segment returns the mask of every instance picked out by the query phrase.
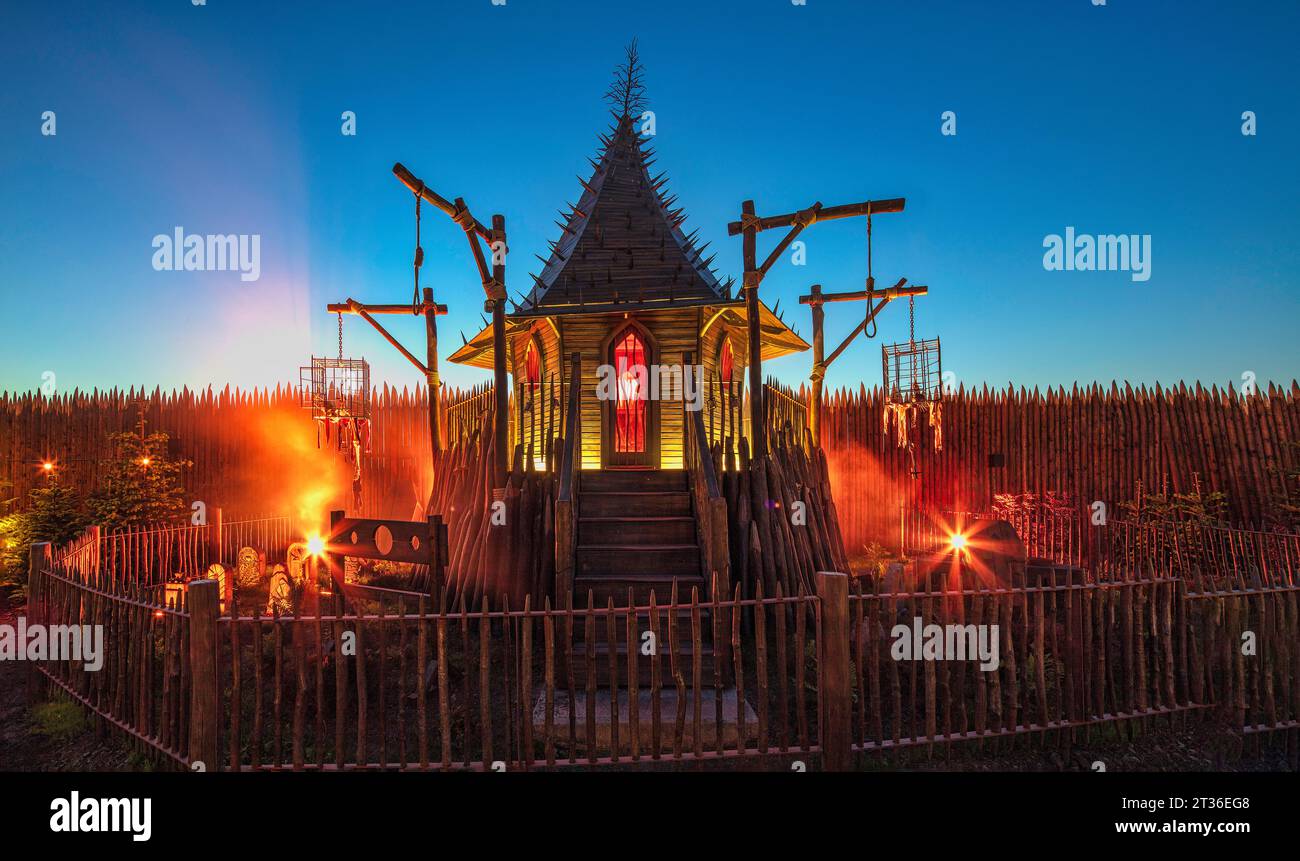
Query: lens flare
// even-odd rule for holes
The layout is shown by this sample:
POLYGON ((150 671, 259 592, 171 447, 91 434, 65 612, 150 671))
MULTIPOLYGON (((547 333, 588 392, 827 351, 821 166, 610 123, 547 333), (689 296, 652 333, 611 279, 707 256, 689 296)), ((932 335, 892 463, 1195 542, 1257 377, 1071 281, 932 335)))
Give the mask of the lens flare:
POLYGON ((320 555, 324 553, 325 547, 325 541, 320 535, 308 537, 307 544, 307 550, 313 555, 320 555))
POLYGON ((967 546, 967 539, 962 533, 955 533, 950 536, 949 543, 954 550, 961 551, 967 546))

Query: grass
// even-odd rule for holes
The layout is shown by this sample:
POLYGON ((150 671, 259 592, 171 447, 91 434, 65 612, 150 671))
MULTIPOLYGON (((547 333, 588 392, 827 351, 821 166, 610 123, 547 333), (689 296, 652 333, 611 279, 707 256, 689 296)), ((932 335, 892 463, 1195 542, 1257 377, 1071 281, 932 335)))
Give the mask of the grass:
POLYGON ((56 741, 67 741, 85 732, 88 727, 82 708, 71 702, 49 702, 40 704, 32 709, 33 732, 56 741))

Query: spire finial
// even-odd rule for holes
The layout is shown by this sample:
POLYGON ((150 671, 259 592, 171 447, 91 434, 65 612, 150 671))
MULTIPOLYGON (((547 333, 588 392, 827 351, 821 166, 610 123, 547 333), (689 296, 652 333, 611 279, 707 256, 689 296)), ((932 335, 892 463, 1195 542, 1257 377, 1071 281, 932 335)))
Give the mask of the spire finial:
POLYGON ((628 116, 643 111, 646 105, 643 80, 644 69, 640 62, 637 47, 637 41, 635 37, 626 48, 626 60, 615 68, 615 79, 605 96, 613 109, 621 111, 620 116, 628 116))

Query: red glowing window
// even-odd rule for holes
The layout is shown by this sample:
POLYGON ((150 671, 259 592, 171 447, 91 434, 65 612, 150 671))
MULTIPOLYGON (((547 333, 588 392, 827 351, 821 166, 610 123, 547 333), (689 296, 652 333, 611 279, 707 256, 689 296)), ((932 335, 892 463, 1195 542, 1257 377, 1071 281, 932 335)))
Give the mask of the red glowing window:
POLYGON ((720 377, 723 382, 729 382, 732 380, 734 368, 734 360, 731 346, 729 338, 723 340, 719 361, 720 377))
POLYGON ((541 368, 540 351, 538 350, 534 341, 528 340, 525 362, 526 381, 530 384, 536 384, 540 382, 541 372, 541 368))
POLYGON ((648 379, 647 352, 644 341, 635 330, 630 329, 616 339, 613 355, 616 378, 615 430, 613 444, 614 451, 618 453, 641 453, 646 452, 648 379))

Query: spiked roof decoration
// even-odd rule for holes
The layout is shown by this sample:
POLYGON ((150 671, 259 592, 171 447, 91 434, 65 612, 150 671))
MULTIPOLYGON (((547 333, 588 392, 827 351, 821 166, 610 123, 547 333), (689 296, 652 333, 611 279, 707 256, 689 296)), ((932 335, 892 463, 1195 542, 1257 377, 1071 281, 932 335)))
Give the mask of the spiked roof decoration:
POLYGON ((600 135, 601 147, 588 180, 577 177, 583 188, 578 201, 562 213, 561 232, 544 264, 515 313, 531 315, 562 309, 581 310, 584 306, 690 304, 730 297, 709 266, 713 258, 681 228, 687 216, 665 189, 666 175, 650 173, 654 158, 648 139, 641 138, 638 127, 646 105, 641 67, 634 41, 605 98, 612 104, 613 123, 607 134, 600 135))
MULTIPOLYGON (((732 295, 733 278, 721 283, 711 267, 716 253, 706 254, 709 243, 697 244, 698 230, 687 232, 681 227, 688 216, 665 189, 666 174, 650 172, 656 158, 648 140, 639 134, 646 104, 642 70, 634 40, 605 97, 611 104, 612 126, 600 138, 601 148, 591 163, 593 171, 589 179, 577 178, 582 188, 578 201, 560 212, 560 236, 550 243, 549 256, 537 255, 543 266, 507 317, 514 321, 570 314, 592 314, 739 303, 732 295)), ((450 361, 479 364, 490 360, 490 344, 480 344, 482 332, 450 357, 450 361)), ((806 349, 808 345, 791 332, 792 338, 806 349)))

